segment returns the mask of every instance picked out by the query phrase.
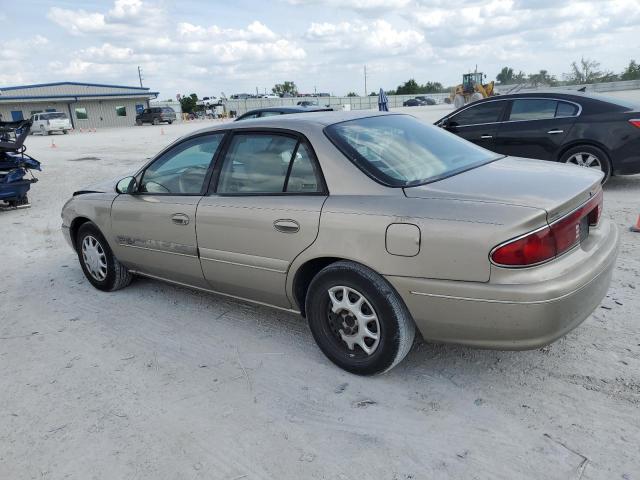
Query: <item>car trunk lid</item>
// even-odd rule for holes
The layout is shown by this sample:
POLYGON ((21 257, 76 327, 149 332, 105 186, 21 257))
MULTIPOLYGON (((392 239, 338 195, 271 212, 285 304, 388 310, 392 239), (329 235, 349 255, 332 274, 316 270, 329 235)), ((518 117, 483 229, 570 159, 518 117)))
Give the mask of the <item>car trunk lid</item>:
POLYGON ((405 195, 410 198, 456 199, 460 200, 540 208, 547 212, 547 221, 552 222, 575 209, 591 198, 600 188, 601 173, 590 169, 550 162, 513 157, 506 157, 442 180, 415 187, 405 188, 405 195))

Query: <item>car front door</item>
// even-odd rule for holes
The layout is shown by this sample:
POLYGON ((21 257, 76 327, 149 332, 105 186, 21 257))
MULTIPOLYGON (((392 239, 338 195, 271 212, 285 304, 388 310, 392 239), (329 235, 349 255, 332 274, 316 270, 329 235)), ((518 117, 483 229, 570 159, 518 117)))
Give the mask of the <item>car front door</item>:
POLYGON ((507 155, 547 160, 557 160, 559 151, 568 133, 573 126, 581 108, 575 103, 549 98, 523 98, 511 100, 509 110, 505 116, 506 121, 502 123, 495 139, 495 151, 507 155))
POLYGON ((233 134, 215 170, 211 193, 203 198, 198 207, 196 221, 198 244, 203 272, 212 289, 218 292, 286 308, 292 307, 284 289, 288 270, 295 257, 314 242, 318 232, 321 208, 328 195, 316 157, 309 143, 297 134, 279 133, 264 131, 238 131, 233 134))
POLYGON ((465 139, 490 150, 494 150, 494 139, 497 134, 500 124, 507 102, 502 100, 493 100, 482 102, 468 106, 439 123, 439 125, 451 132, 465 139))
POLYGON ((206 286, 198 256, 196 236, 196 208, 206 190, 212 171, 213 160, 225 133, 209 133, 187 139, 170 148, 151 163, 138 176, 138 187, 135 193, 119 195, 112 204, 111 217, 116 256, 132 270, 149 275, 201 287, 206 286))

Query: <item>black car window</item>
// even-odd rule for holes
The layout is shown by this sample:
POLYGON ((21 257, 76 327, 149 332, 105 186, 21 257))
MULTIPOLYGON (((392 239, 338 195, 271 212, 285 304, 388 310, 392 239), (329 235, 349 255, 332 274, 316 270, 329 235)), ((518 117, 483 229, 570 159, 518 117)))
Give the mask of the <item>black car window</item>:
POLYGON ((180 195, 201 193, 205 178, 215 153, 219 146, 224 135, 222 132, 193 138, 183 142, 173 148, 149 165, 143 174, 140 184, 140 192, 159 194, 167 194, 180 195))
POLYGON ((319 172, 308 147, 293 137, 278 134, 248 133, 238 133, 232 138, 223 162, 217 189, 218 194, 254 194, 297 193, 316 193, 322 191, 319 172))
POLYGON ((461 112, 450 117, 450 126, 461 126, 478 124, 493 123, 499 121, 505 102, 501 101, 493 101, 479 104, 466 109, 461 112))
POLYGON ((513 101, 509 118, 512 121, 521 121, 547 119, 554 118, 556 115, 557 101, 550 99, 519 99, 513 101))
POLYGON ((578 111, 578 106, 574 104, 565 102, 559 101, 556 111, 556 117, 566 117, 575 116, 578 111))

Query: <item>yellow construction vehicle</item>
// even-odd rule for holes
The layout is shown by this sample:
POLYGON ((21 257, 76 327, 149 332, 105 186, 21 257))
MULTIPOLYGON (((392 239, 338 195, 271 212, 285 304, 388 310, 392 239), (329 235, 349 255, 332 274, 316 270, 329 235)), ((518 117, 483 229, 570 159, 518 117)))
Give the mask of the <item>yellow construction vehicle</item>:
POLYGON ((483 84, 484 74, 476 71, 477 72, 471 73, 463 74, 463 82, 452 89, 450 96, 447 103, 453 103, 456 109, 477 100, 495 95, 494 88, 494 81, 492 81, 487 84, 483 84))

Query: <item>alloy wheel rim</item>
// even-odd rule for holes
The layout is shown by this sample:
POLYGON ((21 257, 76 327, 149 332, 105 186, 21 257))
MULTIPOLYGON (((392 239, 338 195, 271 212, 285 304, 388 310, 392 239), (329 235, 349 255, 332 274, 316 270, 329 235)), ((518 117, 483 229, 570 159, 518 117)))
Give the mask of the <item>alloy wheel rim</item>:
POLYGON ((378 347, 380 339, 380 325, 377 314, 365 296, 353 288, 345 286, 334 286, 327 291, 330 301, 327 315, 331 330, 337 342, 346 348, 350 354, 359 350, 367 356, 372 355, 378 347))
POLYGON ((590 168, 596 168, 602 170, 602 166, 599 158, 595 155, 591 153, 585 152, 579 152, 572 155, 567 159, 567 163, 570 163, 581 167, 590 168))
POLYGON ((81 248, 84 263, 91 276, 98 281, 104 281, 107 275, 107 264, 106 255, 102 246, 96 238, 90 235, 84 237, 81 248))

